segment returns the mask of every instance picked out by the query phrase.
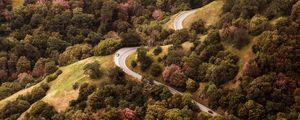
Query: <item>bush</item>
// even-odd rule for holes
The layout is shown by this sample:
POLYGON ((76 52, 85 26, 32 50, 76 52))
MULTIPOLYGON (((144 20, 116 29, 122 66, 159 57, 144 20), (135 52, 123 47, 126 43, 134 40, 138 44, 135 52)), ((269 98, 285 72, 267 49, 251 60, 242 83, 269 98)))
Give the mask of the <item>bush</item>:
POLYGON ((114 39, 109 38, 101 41, 100 42, 97 46, 94 47, 93 52, 94 50, 94 55, 102 56, 104 55, 108 55, 113 53, 118 49, 121 47, 120 41, 119 43, 118 41, 114 39))
POLYGON ((158 62, 162 62, 164 60, 160 57, 158 57, 157 60, 158 62))
POLYGON ((162 71, 162 69, 159 64, 153 64, 150 69, 150 72, 152 76, 157 77, 160 75, 161 75, 162 71))
POLYGON ((56 74, 51 74, 53 75, 50 75, 47 77, 47 81, 48 83, 54 80, 58 77, 56 74))
POLYGON ((45 63, 45 70, 47 74, 51 74, 55 72, 58 68, 55 63, 54 61, 50 61, 50 62, 45 63))
POLYGON ((74 90, 78 89, 79 85, 79 83, 77 82, 75 82, 72 87, 73 87, 74 90))
POLYGON ((55 111, 54 107, 50 105, 49 104, 42 101, 39 101, 35 103, 30 110, 25 116, 26 119, 39 119, 43 118, 44 119, 49 120, 59 112, 55 111))
POLYGON ((7 82, 3 83, 0 87, 0 100, 5 98, 22 89, 23 89, 22 85, 20 83, 16 82, 7 82))
POLYGON ((5 119, 17 119, 18 117, 19 116, 24 112, 30 107, 30 103, 26 102, 28 101, 20 100, 14 100, 16 101, 9 102, 1 109, 0 110, 0 119, 4 120, 5 119))
POLYGON ((43 84, 45 83, 41 84, 40 86, 33 88, 30 94, 18 96, 18 98, 16 99, 28 101, 31 105, 32 104, 37 101, 43 98, 46 94, 49 88, 49 85, 47 84, 43 84))
POLYGON ((96 61, 94 61, 94 62, 86 64, 84 67, 84 73, 88 75, 91 79, 96 79, 100 78, 102 74, 100 70, 100 64, 96 61))
POLYGON ((186 82, 186 89, 191 92, 194 92, 198 89, 199 85, 198 83, 191 79, 188 79, 186 82))
POLYGON ((134 69, 137 65, 137 62, 134 60, 131 61, 131 65, 134 69))
POLYGON ((159 46, 155 47, 155 48, 153 52, 153 54, 157 56, 158 55, 162 52, 162 48, 159 46))
POLYGON ((204 21, 200 19, 201 20, 195 21, 193 24, 192 22, 191 29, 196 31, 196 33, 200 34, 204 34, 202 33, 206 32, 205 23, 204 21))

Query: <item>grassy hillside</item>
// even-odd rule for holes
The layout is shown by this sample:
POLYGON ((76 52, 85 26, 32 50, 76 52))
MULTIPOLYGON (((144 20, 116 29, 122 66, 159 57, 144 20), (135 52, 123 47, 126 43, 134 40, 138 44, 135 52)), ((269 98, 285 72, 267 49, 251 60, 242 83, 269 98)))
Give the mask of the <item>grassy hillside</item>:
MULTIPOLYGON (((98 80, 90 80, 90 78, 84 74, 83 68, 85 64, 95 61, 98 61, 101 65, 101 70, 105 73, 106 73, 108 69, 114 66, 113 59, 113 55, 109 55, 111 56, 95 57, 91 57, 72 64, 64 67, 59 68, 64 72, 57 78, 57 79, 49 83, 50 87, 50 88, 47 93, 47 94, 42 100, 54 106, 57 111, 63 111, 68 107, 69 101, 70 101, 77 98, 78 96, 79 91, 73 89, 73 84, 77 82, 79 85, 85 82, 91 82, 95 84, 102 81, 98 80)), ((0 107, 3 107, 6 103, 7 101, 11 101, 16 99, 19 95, 28 94, 32 89, 33 88, 39 85, 40 83, 31 87, 18 92, 7 98, 0 101, 0 107)), ((105 79, 107 77, 104 75, 101 79, 105 79)), ((46 80, 41 81, 46 83, 46 80)))
POLYGON ((201 19, 206 22, 206 26, 212 25, 218 21, 220 17, 219 17, 222 11, 221 9, 224 3, 223 0, 219 0, 212 2, 204 7, 198 8, 198 9, 195 13, 187 17, 183 22, 183 26, 187 27, 188 28, 194 22, 201 19))
MULTIPOLYGON (((211 2, 211 3, 207 5, 197 9, 197 11, 193 14, 187 17, 183 22, 183 26, 187 28, 194 22, 200 19, 204 20, 206 22, 206 26, 212 25, 218 21, 220 17, 219 17, 221 13, 222 10, 221 9, 224 3, 223 0, 216 0, 218 1, 211 2)), ((173 25, 175 19, 181 12, 178 13, 170 17, 170 19, 164 26, 164 28, 169 29, 173 29, 174 26, 173 25)))

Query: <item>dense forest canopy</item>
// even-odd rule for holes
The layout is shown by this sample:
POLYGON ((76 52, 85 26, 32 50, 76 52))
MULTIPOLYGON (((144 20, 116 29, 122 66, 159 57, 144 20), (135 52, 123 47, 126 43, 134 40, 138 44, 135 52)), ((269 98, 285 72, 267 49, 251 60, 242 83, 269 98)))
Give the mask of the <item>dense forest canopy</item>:
POLYGON ((181 11, 203 7, 215 0, 25 0, 23 6, 13 9, 11 0, 0 0, 0 100, 4 99, 21 90, 39 83, 45 78, 50 82, 56 79, 62 72, 59 67, 66 66, 89 57, 110 55, 120 48, 142 46, 137 50, 136 60, 130 62, 132 68, 138 67, 145 73, 143 83, 136 82, 126 77, 121 68, 111 68, 107 75, 101 68, 101 63, 94 62, 86 65, 83 71, 92 79, 99 79, 103 76, 108 76, 100 86, 87 83, 80 85, 74 84, 73 88, 79 90, 79 97, 69 103, 69 108, 63 112, 56 111, 54 107, 41 100, 47 93, 49 86, 46 82, 36 87, 27 95, 21 95, 16 100, 8 102, 0 111, 0 119, 16 119, 27 110, 28 114, 24 115, 24 119, 36 119, 40 118, 58 120, 65 119, 86 120, 107 119, 114 120, 118 119, 141 120, 165 119, 170 120, 178 119, 229 120, 241 119, 254 120, 286 120, 300 120, 300 0, 223 0, 223 6, 218 20, 215 25, 205 26, 205 20, 196 20, 189 28, 176 31, 163 26, 167 21, 172 20, 171 16, 181 11), (193 94, 201 94, 207 101, 208 106, 222 115, 215 118, 200 112, 199 108, 191 100, 196 98, 193 94), (153 80, 161 77, 160 81, 185 93, 181 96, 177 94, 173 95, 165 86, 153 85, 153 80), (239 55, 232 50, 242 51, 248 48, 251 56, 245 60, 243 55, 239 55), (182 43, 191 43, 192 47, 186 51, 182 43), (166 50, 160 46, 174 44, 166 50), (232 83, 237 84, 237 87, 226 87, 232 83), (166 51, 166 55, 160 56, 166 51), (204 83, 204 87, 199 87, 204 83), (150 52, 149 48, 154 49, 150 52), (204 90, 199 92, 200 88, 204 90))

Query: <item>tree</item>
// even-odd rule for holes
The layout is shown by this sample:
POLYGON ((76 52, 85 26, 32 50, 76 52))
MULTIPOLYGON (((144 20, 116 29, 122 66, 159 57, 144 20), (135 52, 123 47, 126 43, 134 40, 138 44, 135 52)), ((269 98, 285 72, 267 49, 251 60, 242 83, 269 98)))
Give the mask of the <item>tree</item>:
POLYGON ((198 73, 198 67, 200 63, 201 65, 201 61, 202 62, 197 54, 193 53, 189 56, 190 57, 184 59, 183 62, 184 60, 183 68, 182 68, 186 76, 187 75, 189 78, 196 79, 198 74, 197 71, 198 73))
POLYGON ((233 80, 236 75, 238 71, 238 67, 234 65, 222 64, 220 65, 215 67, 211 72, 209 79, 213 81, 216 85, 220 85, 225 83, 226 82, 230 80, 233 80))
POLYGON ((153 64, 150 69, 150 72, 152 76, 157 77, 161 75, 162 71, 162 69, 159 64, 153 64))
POLYGON ((198 89, 199 85, 198 83, 191 79, 188 79, 186 82, 186 89, 190 91, 190 92, 194 92, 198 89))
POLYGON ((148 50, 146 48, 140 47, 142 48, 137 49, 137 61, 141 63, 141 70, 144 71, 150 67, 153 61, 152 61, 151 57, 147 56, 147 54, 148 50))
POLYGON ((35 65, 32 72, 32 76, 35 77, 40 77, 44 75, 45 73, 45 63, 44 59, 39 59, 35 64, 35 65))
POLYGON ((35 103, 32 107, 32 109, 30 109, 29 113, 26 114, 28 115, 25 115, 27 119, 35 119, 33 118, 38 119, 36 118, 43 119, 50 119, 56 114, 58 114, 57 111, 55 111, 54 107, 50 105, 49 104, 42 101, 39 101, 35 103))
POLYGON ((93 52, 94 50, 94 55, 108 55, 113 53, 122 46, 121 45, 118 41, 109 38, 101 41, 100 42, 97 46, 94 47, 93 52))
POLYGON ((163 106, 158 103, 157 103, 153 105, 147 105, 146 113, 145 118, 145 120, 161 119, 165 118, 164 117, 164 115, 168 109, 169 108, 167 108, 163 106))
POLYGON ((233 46, 239 49, 240 49, 244 46, 248 44, 250 40, 250 37, 247 30, 243 28, 239 28, 234 26, 224 25, 223 29, 220 34, 222 39, 229 43, 233 44, 233 46))
POLYGON ((266 99, 265 98, 269 95, 270 95, 273 89, 272 84, 274 80, 274 79, 273 75, 269 74, 271 75, 265 75, 258 77, 252 81, 248 87, 247 88, 247 98, 253 100, 260 102, 260 103, 265 102, 266 99))
POLYGON ((176 71, 181 71, 181 69, 178 65, 172 64, 172 65, 165 67, 164 71, 163 72, 163 77, 165 81, 169 81, 172 74, 176 71))
POLYGON ((267 29, 268 29, 269 24, 268 22, 268 18, 264 17, 266 16, 259 15, 255 15, 250 21, 249 28, 250 33, 253 35, 258 35, 267 29))
POLYGON ((120 118, 122 119, 126 119, 131 120, 135 118, 135 114, 134 111, 128 108, 123 109, 119 110, 120 118))
POLYGON ((96 61, 94 61, 94 62, 86 64, 83 69, 84 69, 84 73, 88 75, 91 79, 97 79, 101 77, 102 73, 100 69, 100 64, 96 61))
POLYGON ((17 82, 18 81, 20 83, 24 84, 31 83, 35 80, 33 78, 30 74, 26 73, 20 73, 18 76, 17 82))
POLYGON ((153 54, 157 56, 158 55, 162 52, 162 48, 160 46, 156 46, 153 51, 153 54))
POLYGON ((184 88, 186 86, 186 82, 188 79, 184 74, 183 72, 176 70, 178 71, 176 71, 172 74, 171 74, 169 82, 170 82, 170 84, 176 87, 180 88, 184 88))
POLYGON ((25 56, 21 56, 18 60, 18 61, 16 65, 17 70, 19 73, 26 72, 30 71, 31 69, 31 63, 25 56))
POLYGON ((121 68, 117 67, 113 68, 110 70, 108 77, 109 76, 112 81, 116 84, 123 84, 125 81, 125 74, 121 68))
POLYGON ((73 63, 79 60, 87 58, 93 55, 91 53, 92 49, 92 46, 88 44, 76 44, 76 45, 68 47, 66 49, 63 53, 59 55, 59 57, 58 61, 59 65, 67 65, 71 63, 73 63))
POLYGON ((176 120, 174 119, 178 120, 183 119, 183 117, 180 109, 176 108, 172 108, 174 109, 168 109, 170 110, 166 111, 165 115, 165 119, 168 120, 176 120))
POLYGON ((300 14, 299 15, 300 9, 300 2, 298 1, 297 3, 293 5, 292 11, 291 15, 292 19, 298 23, 300 23, 300 18, 299 20, 300 14))
POLYGON ((252 100, 248 100, 244 105, 245 109, 246 107, 248 117, 249 119, 256 120, 262 119, 266 116, 264 116, 265 114, 265 110, 263 106, 258 103, 256 103, 256 102, 252 100))
POLYGON ((190 32, 190 31, 186 29, 182 29, 182 30, 175 31, 174 33, 169 36, 168 41, 164 41, 167 43, 173 43, 175 47, 176 46, 177 46, 184 42, 191 40, 194 40, 195 35, 190 32))
POLYGON ((192 22, 191 29, 196 31, 196 33, 200 34, 204 34, 202 33, 206 32, 205 23, 201 18, 200 20, 196 21, 193 23, 192 22))
POLYGON ((246 63, 245 64, 242 69, 243 75, 244 76, 254 77, 253 78, 260 76, 258 75, 261 75, 261 71, 258 65, 255 60, 251 60, 246 63))
POLYGON ((181 65, 182 59, 182 58, 184 55, 184 51, 181 49, 177 49, 179 50, 173 50, 169 51, 166 59, 166 65, 176 64, 177 65, 181 65))
POLYGON ((30 103, 26 102, 28 101, 21 100, 17 100, 15 101, 9 102, 1 109, 0 110, 1 111, 0 114, 0 118, 3 119, 10 118, 10 117, 15 115, 18 116, 22 113, 26 111, 30 106, 30 103))
POLYGON ((23 89, 22 85, 20 83, 14 82, 4 82, 6 83, 2 83, 0 87, 0 100, 1 100, 9 96, 22 89, 23 89))
POLYGON ((51 61, 51 60, 45 63, 45 71, 47 74, 51 74, 55 72, 58 68, 56 64, 55 65, 55 61, 51 61))
POLYGON ((138 33, 135 33, 137 32, 131 30, 131 31, 126 32, 128 33, 123 33, 120 35, 122 39, 121 44, 122 42, 122 46, 127 47, 132 47, 140 45, 141 39, 141 38, 138 33))

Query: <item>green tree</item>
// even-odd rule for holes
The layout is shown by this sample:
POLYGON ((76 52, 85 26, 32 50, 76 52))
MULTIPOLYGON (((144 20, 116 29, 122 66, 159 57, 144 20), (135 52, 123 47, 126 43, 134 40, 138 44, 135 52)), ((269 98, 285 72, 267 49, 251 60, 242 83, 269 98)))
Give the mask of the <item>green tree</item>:
POLYGON ((16 65, 17 70, 19 73, 26 72, 30 71, 31 69, 31 63, 25 56, 21 56, 18 60, 18 61, 16 65))
POLYGON ((177 108, 175 108, 167 110, 165 114, 165 118, 163 119, 168 120, 179 120, 183 119, 183 117, 181 113, 181 110, 177 108))
POLYGON ((159 64, 153 64, 150 69, 150 72, 152 76, 157 77, 161 75, 162 71, 162 69, 159 64))
POLYGON ((192 22, 191 29, 196 31, 196 33, 201 34, 203 34, 205 31, 206 33, 205 22, 201 19, 197 21, 193 23, 192 22))
POLYGON ((198 83, 191 79, 188 79, 186 82, 186 89, 190 91, 190 92, 194 92, 198 89, 199 85, 198 83))
POLYGON ((268 29, 268 23, 269 25, 268 20, 269 19, 264 16, 260 15, 256 15, 250 20, 249 29, 250 33, 253 35, 258 35, 267 29, 268 29))
POLYGON ((32 107, 32 109, 30 109, 29 113, 26 114, 28 115, 25 115, 27 119, 47 119, 45 120, 49 119, 48 120, 52 118, 55 114, 58 114, 57 110, 56 112, 53 106, 49 105, 49 104, 42 101, 39 101, 35 103, 32 107))
POLYGON ((119 42, 114 39, 111 39, 110 38, 100 41, 100 43, 96 46, 94 47, 93 52, 94 50, 94 55, 108 55, 113 53, 118 49, 122 46, 121 45, 120 42, 119 42))
POLYGON ((83 69, 84 69, 84 73, 88 75, 91 79, 97 79, 101 77, 102 73, 100 69, 100 64, 96 61, 94 61, 94 62, 86 64, 83 69))

